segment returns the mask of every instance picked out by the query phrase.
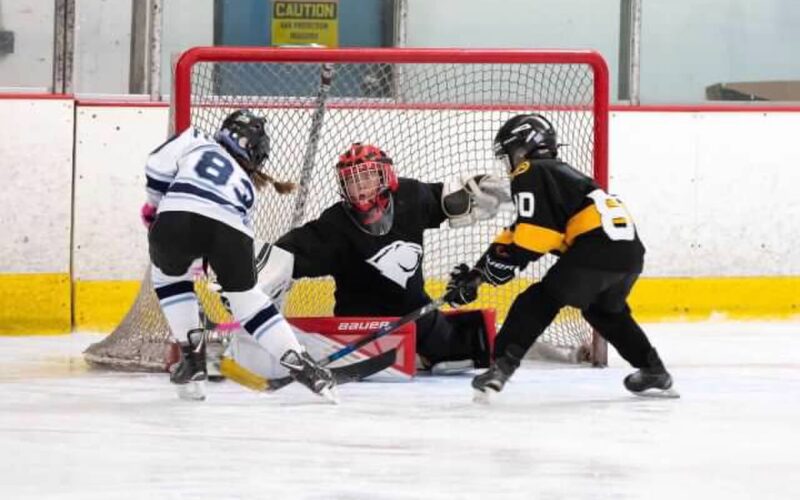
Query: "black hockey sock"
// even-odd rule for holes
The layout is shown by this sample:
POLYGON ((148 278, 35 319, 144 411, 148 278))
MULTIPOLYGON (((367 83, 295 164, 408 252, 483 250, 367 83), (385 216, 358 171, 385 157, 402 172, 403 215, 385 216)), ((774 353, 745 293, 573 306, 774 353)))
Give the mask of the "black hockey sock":
POLYGON ((626 306, 624 310, 617 312, 602 311, 591 305, 583 314, 592 327, 616 349, 623 358, 636 368, 647 368, 650 362, 649 358, 651 351, 655 352, 649 340, 641 328, 636 322, 631 315, 630 309, 626 306))
POLYGON ((495 350, 495 358, 507 356, 513 360, 518 367, 520 360, 553 320, 563 305, 554 298, 540 285, 536 284, 519 294, 513 303, 496 339, 495 350))

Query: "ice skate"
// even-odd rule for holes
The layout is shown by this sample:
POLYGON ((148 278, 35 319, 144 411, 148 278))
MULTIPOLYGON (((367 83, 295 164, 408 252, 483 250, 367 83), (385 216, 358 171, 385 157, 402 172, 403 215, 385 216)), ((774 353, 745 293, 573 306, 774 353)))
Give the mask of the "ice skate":
POLYGON ((207 332, 205 345, 207 378, 209 382, 221 382, 225 379, 220 370, 220 366, 223 355, 230 341, 230 334, 220 331, 215 330, 207 332))
POLYGON ((673 383, 671 375, 667 372, 655 349, 648 356, 648 366, 640 368, 635 372, 625 377, 624 382, 625 388, 637 396, 650 397, 673 398, 681 397, 673 388, 673 383))
POLYGON ((492 394, 502 391, 505 384, 514 372, 517 366, 505 357, 497 359, 487 371, 474 377, 472 381, 472 386, 474 389, 473 401, 477 403, 488 404, 492 394))
POLYGON ((308 388, 313 392, 325 398, 333 403, 338 403, 338 396, 336 392, 336 385, 330 370, 319 366, 305 350, 300 353, 293 350, 289 350, 280 358, 280 363, 289 370, 290 374, 295 380, 308 388))
POLYGON ((190 331, 187 335, 189 341, 180 345, 182 356, 181 361, 172 366, 170 370, 170 382, 174 384, 179 398, 186 400, 194 400, 201 401, 205 399, 205 382, 207 378, 204 336, 204 332, 201 328, 190 331))

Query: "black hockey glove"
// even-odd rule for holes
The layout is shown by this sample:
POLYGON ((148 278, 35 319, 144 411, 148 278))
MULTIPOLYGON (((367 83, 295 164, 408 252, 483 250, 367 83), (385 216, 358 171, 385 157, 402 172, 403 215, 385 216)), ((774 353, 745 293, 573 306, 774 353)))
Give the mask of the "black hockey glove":
POLYGON ((479 260, 476 264, 475 269, 479 271, 484 281, 496 286, 506 284, 514 278, 518 266, 509 251, 507 245, 496 243, 492 243, 489 248, 479 260))
POLYGON ((479 272, 474 269, 470 269, 467 264, 462 263, 455 267, 450 274, 450 279, 447 285, 445 294, 443 298, 451 307, 457 307, 471 303, 477 299, 478 292, 478 288, 481 282, 481 277, 479 272))

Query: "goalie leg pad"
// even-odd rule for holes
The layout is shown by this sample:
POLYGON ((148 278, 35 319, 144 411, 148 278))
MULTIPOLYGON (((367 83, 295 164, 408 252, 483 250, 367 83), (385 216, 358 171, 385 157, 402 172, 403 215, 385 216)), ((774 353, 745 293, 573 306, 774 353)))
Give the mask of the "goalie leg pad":
POLYGON ((417 323, 419 338, 417 350, 419 354, 428 360, 431 365, 444 362, 463 361, 470 361, 474 367, 488 367, 491 353, 491 339, 485 323, 483 311, 467 311, 445 315, 437 312, 421 319, 417 323))
POLYGON ((278 246, 256 240, 255 244, 256 266, 258 274, 258 287, 280 307, 292 284, 292 279, 294 264, 294 255, 278 246))
POLYGON ((468 350, 457 337, 457 333, 440 311, 435 311, 417 320, 416 324, 417 330, 417 353, 426 360, 428 365, 433 365, 439 362, 450 360, 468 359, 468 350))
POLYGON ((237 375, 231 378, 245 386, 252 387, 250 381, 257 380, 247 375, 248 372, 258 377, 267 379, 288 376, 288 370, 281 366, 277 358, 273 356, 250 335, 242 333, 233 335, 229 344, 223 356, 221 364, 221 370, 225 375, 230 376, 225 371, 232 371, 237 375), (222 368, 222 363, 227 364, 226 370, 222 368), (244 379, 240 381, 237 376, 244 379), (234 361, 236 366, 232 365, 234 361))
POLYGON ((463 340, 468 344, 471 358, 474 362, 476 368, 489 368, 496 329, 494 312, 489 310, 483 310, 463 311, 453 310, 444 313, 448 321, 455 329, 463 340))

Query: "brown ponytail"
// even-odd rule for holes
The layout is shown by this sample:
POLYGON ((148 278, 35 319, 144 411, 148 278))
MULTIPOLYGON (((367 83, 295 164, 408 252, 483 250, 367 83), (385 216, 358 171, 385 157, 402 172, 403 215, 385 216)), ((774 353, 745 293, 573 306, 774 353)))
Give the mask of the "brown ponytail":
POLYGON ((292 192, 296 188, 295 184, 291 182, 279 181, 267 174, 259 170, 249 172, 251 178, 257 190, 263 189, 267 184, 271 184, 277 193, 282 194, 287 194, 292 192))

